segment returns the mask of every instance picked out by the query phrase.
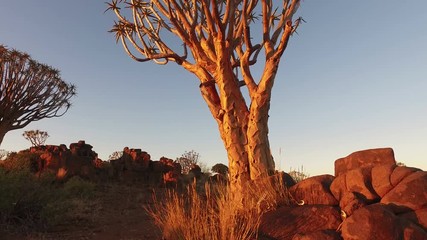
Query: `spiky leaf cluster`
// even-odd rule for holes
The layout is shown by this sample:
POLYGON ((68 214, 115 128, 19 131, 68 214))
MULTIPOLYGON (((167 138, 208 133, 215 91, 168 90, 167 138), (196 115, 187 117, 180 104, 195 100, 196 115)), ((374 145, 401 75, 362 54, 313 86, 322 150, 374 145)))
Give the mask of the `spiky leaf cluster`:
POLYGON ((298 19, 292 23, 292 17, 298 8, 300 0, 271 1, 265 0, 261 1, 255 0, 112 0, 108 5, 108 9, 114 12, 118 18, 111 31, 115 33, 116 39, 122 43, 127 53, 134 59, 142 62, 152 60, 160 64, 165 64, 171 60, 180 64, 188 59, 187 48, 192 52, 192 60, 204 66, 215 63, 217 59, 217 52, 214 46, 214 40, 218 38, 226 42, 229 55, 234 67, 239 67, 242 58, 250 58, 250 65, 255 64, 258 54, 263 48, 270 52, 275 52, 283 48, 285 37, 283 33, 286 29, 294 32, 302 19, 298 19), (262 21, 263 29, 258 35, 262 36, 259 43, 254 43, 251 34, 251 23, 262 21), (183 44, 183 52, 175 48, 168 39, 174 36, 179 38, 183 44))

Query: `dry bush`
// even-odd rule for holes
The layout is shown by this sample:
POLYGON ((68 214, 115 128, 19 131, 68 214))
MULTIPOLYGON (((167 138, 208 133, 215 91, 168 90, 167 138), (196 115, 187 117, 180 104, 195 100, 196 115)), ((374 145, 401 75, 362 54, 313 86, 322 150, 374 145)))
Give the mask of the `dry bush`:
POLYGON ((244 193, 238 194, 231 192, 229 186, 225 185, 205 185, 205 190, 201 193, 197 191, 196 184, 193 184, 188 187, 186 192, 181 194, 175 191, 169 191, 162 201, 154 201, 153 207, 146 210, 154 219, 157 225, 163 232, 165 239, 183 239, 187 240, 198 239, 204 239, 221 240, 226 239, 233 240, 256 239, 261 217, 263 213, 275 207, 285 204, 289 204, 290 200, 288 192, 285 185, 271 177, 269 180, 253 182, 247 185, 244 193))
POLYGON ((297 183, 310 177, 310 175, 305 171, 303 166, 302 165, 300 169, 299 167, 296 169, 292 170, 292 167, 290 170, 288 174, 294 179, 297 183))

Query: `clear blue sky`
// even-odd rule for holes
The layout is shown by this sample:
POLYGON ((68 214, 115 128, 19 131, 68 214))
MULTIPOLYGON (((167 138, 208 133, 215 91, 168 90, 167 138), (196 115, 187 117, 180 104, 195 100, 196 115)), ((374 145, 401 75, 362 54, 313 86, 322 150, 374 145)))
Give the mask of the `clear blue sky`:
MULTIPOLYGON (((306 21, 292 38, 283 59, 273 92, 270 116, 270 140, 277 167, 286 170, 303 165, 306 172, 312 175, 333 172, 333 161, 361 149, 384 147, 394 147, 396 160, 427 170, 427 66, 427 0, 397 1, 376 1, 304 0, 299 13, 306 21)), ((216 125, 199 93, 198 80, 174 64, 159 66, 152 63, 138 63, 131 60, 115 42, 113 35, 107 32, 115 20, 111 12, 103 13, 106 8, 104 1, 87 0, 61 1, 54 0, 30 1, 2 0, 0 7, 0 43, 29 53, 34 59, 60 69, 64 80, 78 86, 78 95, 73 101, 74 105, 64 117, 33 122, 27 128, 8 132, 0 148, 8 150, 21 150, 31 146, 21 135, 24 130, 37 129, 48 131, 50 135, 47 144, 68 144, 83 139, 93 147, 105 161, 111 153, 124 147, 141 148, 150 153, 154 160, 164 156, 175 159, 185 151, 193 149, 201 154, 201 160, 211 166, 218 162, 227 163, 227 158, 216 125)))

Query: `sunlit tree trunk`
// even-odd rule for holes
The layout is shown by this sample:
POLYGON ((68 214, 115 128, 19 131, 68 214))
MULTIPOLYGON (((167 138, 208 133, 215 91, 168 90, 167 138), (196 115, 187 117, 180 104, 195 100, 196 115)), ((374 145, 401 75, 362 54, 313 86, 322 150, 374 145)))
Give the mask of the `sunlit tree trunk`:
POLYGON ((172 0, 159 1, 155 0, 127 0, 119 1, 113 0, 108 5, 118 18, 111 31, 115 33, 117 41, 121 42, 127 54, 133 59, 140 62, 153 61, 159 64, 166 64, 173 61, 195 75, 200 81, 201 94, 216 122, 228 156, 230 180, 233 188, 240 192, 249 180, 273 175, 275 167, 268 139, 268 118, 272 88, 281 57, 287 46, 289 38, 301 22, 303 18, 292 19, 300 4, 300 0, 283 0, 279 1, 265 0, 260 1, 244 0, 231 0, 227 1, 205 0, 182 1, 172 0), (251 68, 262 54, 264 67, 260 79, 254 79, 251 68), (244 99, 241 88, 247 88, 249 99, 244 99), (183 48, 177 48, 178 44, 170 41, 172 34, 183 48), (251 24, 261 23, 260 27, 251 29, 251 24), (123 14, 129 8, 132 13, 123 14))
MULTIPOLYGON (((231 185, 237 189, 242 189, 245 183, 250 179, 255 179, 268 176, 274 173, 275 165, 271 154, 268 136, 268 113, 270 106, 271 90, 273 83, 268 86, 264 86, 260 88, 261 92, 251 92, 251 103, 249 109, 243 96, 240 90, 239 82, 228 63, 219 61, 216 70, 215 81, 218 87, 220 107, 218 111, 213 105, 210 109, 218 124, 220 135, 223 141, 228 156, 230 177, 231 185)), ((270 72, 266 72, 265 78, 274 78, 270 72)), ((209 102, 209 97, 205 101, 209 102)))

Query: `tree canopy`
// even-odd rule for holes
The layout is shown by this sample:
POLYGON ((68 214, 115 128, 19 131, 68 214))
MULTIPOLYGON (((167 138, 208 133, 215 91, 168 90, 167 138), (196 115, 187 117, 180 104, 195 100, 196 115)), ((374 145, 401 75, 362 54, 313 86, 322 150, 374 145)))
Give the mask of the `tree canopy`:
POLYGON ((32 145, 33 146, 37 147, 38 146, 44 145, 44 144, 49 136, 48 132, 39 130, 31 130, 27 131, 24 131, 23 136, 26 140, 30 141, 32 145))
POLYGON ((76 93, 76 89, 74 85, 65 82, 61 79, 59 70, 55 69, 50 66, 38 62, 34 60, 27 54, 13 49, 9 49, 0 44, 0 129, 0 145, 4 136, 8 131, 23 128, 32 122, 47 118, 59 117, 65 114, 72 104, 70 100, 76 93))

